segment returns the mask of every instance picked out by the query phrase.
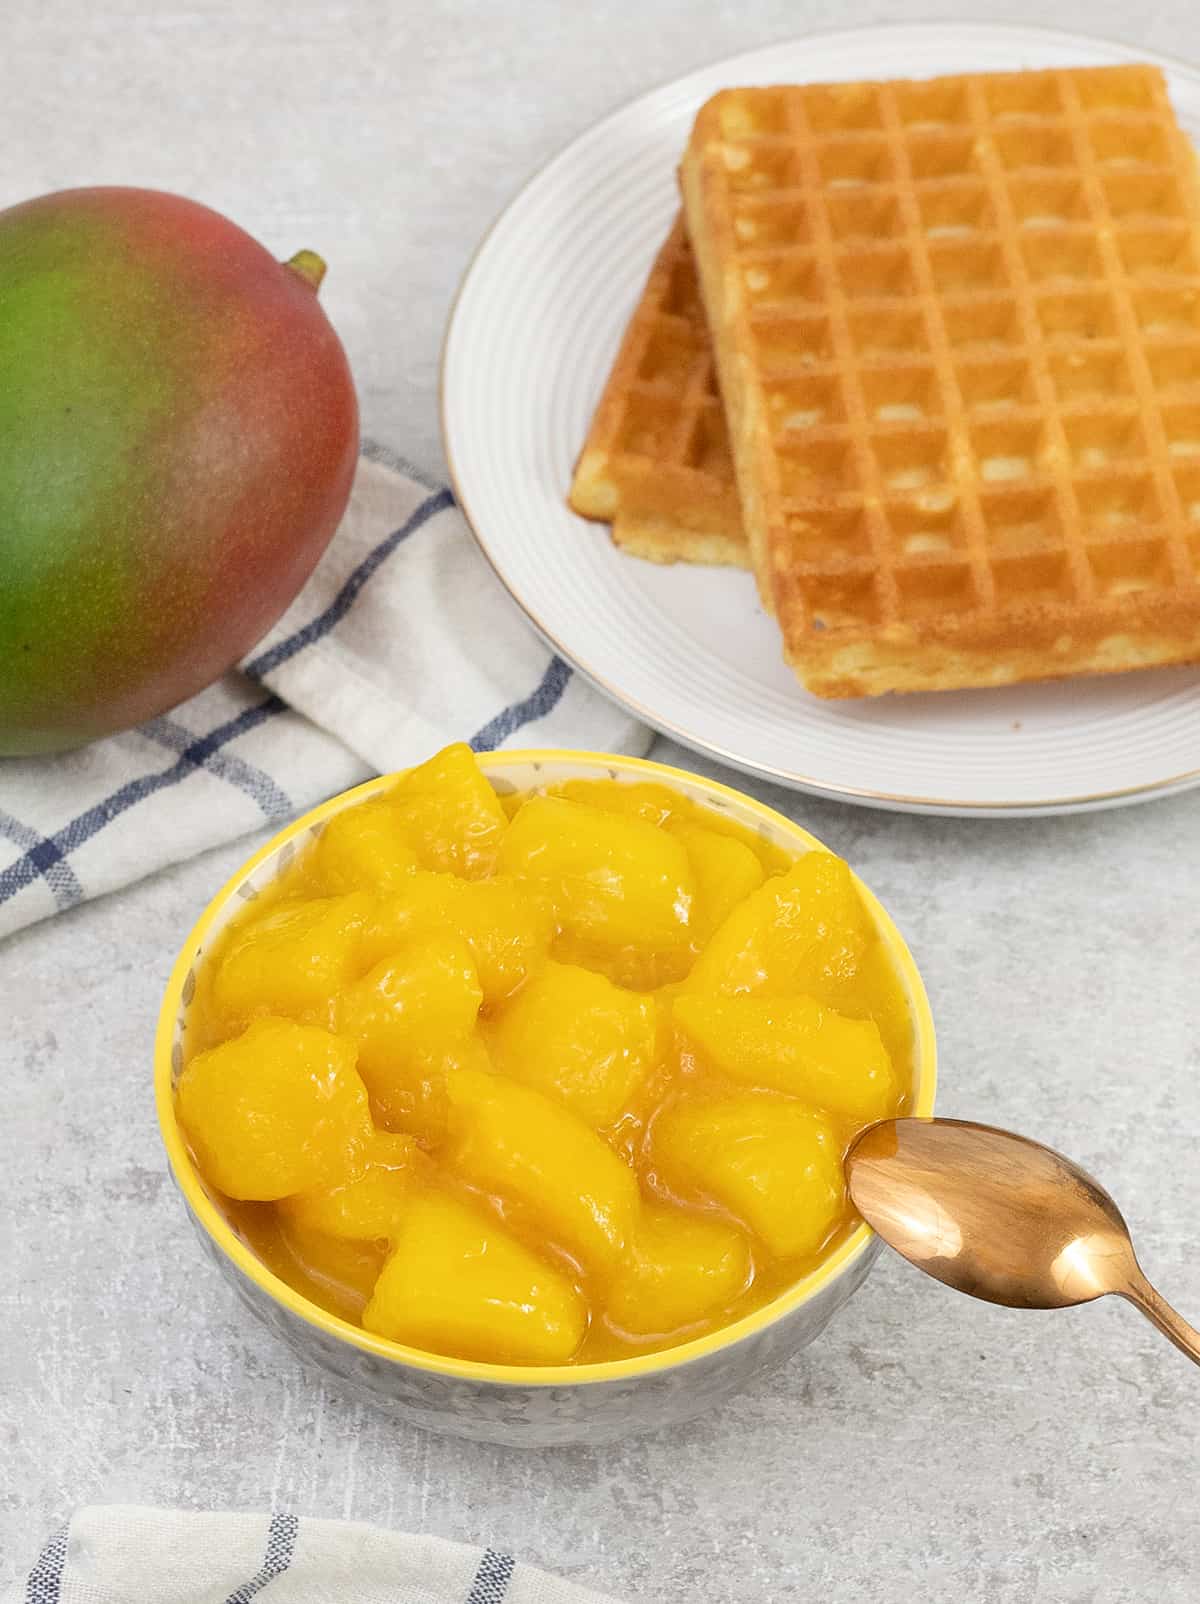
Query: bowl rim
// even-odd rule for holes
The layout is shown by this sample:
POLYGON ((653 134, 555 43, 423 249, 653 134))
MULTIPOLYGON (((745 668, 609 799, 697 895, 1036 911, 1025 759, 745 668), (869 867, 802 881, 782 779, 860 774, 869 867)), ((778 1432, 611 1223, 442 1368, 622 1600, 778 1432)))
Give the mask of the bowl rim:
MULTIPOLYGON (((425 1372, 471 1382, 525 1388, 595 1386, 680 1369, 767 1330, 850 1271, 868 1250, 875 1234, 863 1221, 830 1256, 778 1296, 738 1320, 673 1347, 627 1358, 579 1365, 525 1366, 461 1359, 415 1348, 371 1333, 313 1303, 272 1272, 238 1236, 208 1192, 192 1160, 176 1114, 171 1053, 185 981, 212 927, 249 877, 293 839, 333 815, 395 784, 409 769, 402 769, 367 780, 304 812, 251 855, 211 898, 188 934, 172 968, 159 1010, 154 1049, 154 1088, 159 1129, 174 1180, 194 1218, 211 1242, 257 1289, 307 1325, 374 1358, 425 1372)), ((564 763, 601 767, 677 786, 679 782, 730 803, 759 822, 784 831, 803 850, 831 850, 812 832, 756 798, 717 780, 650 759, 578 749, 532 748, 475 753, 488 779, 503 778, 503 769, 564 763)), ((931 1010, 921 974, 901 933, 878 898, 852 869, 855 884, 891 954, 910 1000, 915 1030, 916 1116, 932 1115, 937 1087, 936 1041, 931 1010)))

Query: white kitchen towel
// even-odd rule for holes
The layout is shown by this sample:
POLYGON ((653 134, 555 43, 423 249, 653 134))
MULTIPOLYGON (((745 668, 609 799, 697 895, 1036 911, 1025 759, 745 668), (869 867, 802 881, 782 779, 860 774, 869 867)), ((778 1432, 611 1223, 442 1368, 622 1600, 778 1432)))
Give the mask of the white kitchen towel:
POLYGON ((264 825, 281 825, 311 805, 369 776, 422 761, 447 742, 466 739, 477 751, 508 745, 570 747, 641 754, 651 741, 648 730, 585 683, 535 636, 482 557, 449 490, 431 483, 379 447, 365 448, 346 516, 312 578, 286 614, 236 671, 163 717, 76 751, 53 757, 0 760, 0 936, 264 825))
POLYGON ((363 1524, 275 1515, 203 1513, 116 1506, 85 1507, 47 1541, 26 1580, 7 1591, 5 1604, 248 1604, 262 1593, 264 1604, 606 1604, 601 1595, 516 1562, 504 1552, 473 1548, 436 1538, 395 1533, 363 1524))

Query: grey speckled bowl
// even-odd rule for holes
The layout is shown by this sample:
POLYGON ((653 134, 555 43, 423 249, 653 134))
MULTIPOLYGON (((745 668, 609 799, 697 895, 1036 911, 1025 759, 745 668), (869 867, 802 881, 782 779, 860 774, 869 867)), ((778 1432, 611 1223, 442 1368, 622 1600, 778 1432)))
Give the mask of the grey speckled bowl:
MULTIPOLYGON (((812 1342, 865 1278, 881 1244, 864 1223, 818 1268, 771 1302, 723 1329, 663 1352, 603 1364, 537 1368, 485 1364, 428 1353, 377 1337, 308 1301, 268 1270, 223 1213, 194 1165, 176 1118, 174 1090, 183 1061, 183 1034, 197 966, 232 915, 276 876, 334 813, 393 784, 392 775, 372 781, 329 801, 292 824, 252 857, 215 897, 192 930, 174 967, 161 1008, 156 1044, 156 1093, 160 1125, 171 1168, 204 1246, 249 1310, 303 1358, 349 1383, 359 1394, 413 1424, 478 1440, 529 1446, 596 1444, 676 1424, 720 1403, 812 1342)), ((794 856, 822 845, 800 826, 731 788, 667 766, 623 757, 565 751, 485 754, 479 761, 499 792, 573 779, 661 782, 752 829, 794 856)), ((935 1039, 927 998, 913 959, 884 909, 860 882, 863 899, 892 955, 911 1002, 917 1082, 915 1112, 932 1113, 936 1078, 935 1039)))

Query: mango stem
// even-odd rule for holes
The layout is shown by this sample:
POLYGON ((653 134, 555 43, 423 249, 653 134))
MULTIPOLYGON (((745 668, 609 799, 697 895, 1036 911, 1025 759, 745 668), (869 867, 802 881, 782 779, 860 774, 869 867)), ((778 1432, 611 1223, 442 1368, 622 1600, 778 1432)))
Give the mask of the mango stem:
POLYGON ((314 291, 318 291, 326 272, 326 264, 320 255, 310 250, 301 250, 291 257, 284 265, 290 268, 309 284, 314 291))

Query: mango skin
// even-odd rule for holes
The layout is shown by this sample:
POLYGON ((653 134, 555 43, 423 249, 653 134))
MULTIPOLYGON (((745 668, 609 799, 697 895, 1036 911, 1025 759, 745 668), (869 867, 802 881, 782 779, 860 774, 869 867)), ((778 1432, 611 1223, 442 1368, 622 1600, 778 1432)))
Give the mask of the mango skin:
POLYGON ((143 721, 195 694, 246 654, 286 609, 313 569, 345 511, 358 454, 358 408, 347 358, 308 278, 276 260, 245 232, 207 207, 163 192, 113 187, 60 191, 0 212, 0 756, 62 750, 143 721))

